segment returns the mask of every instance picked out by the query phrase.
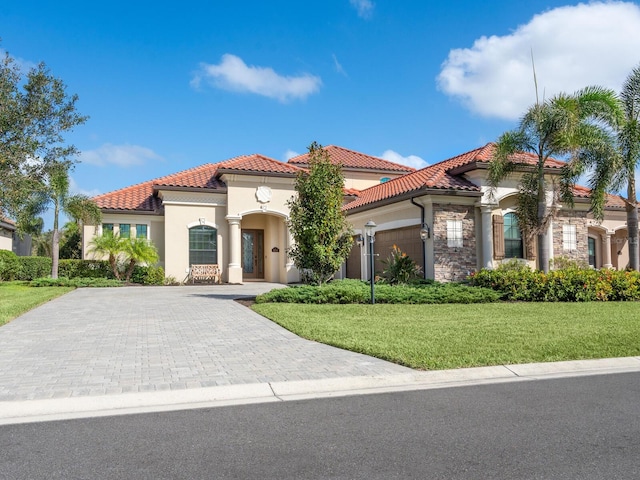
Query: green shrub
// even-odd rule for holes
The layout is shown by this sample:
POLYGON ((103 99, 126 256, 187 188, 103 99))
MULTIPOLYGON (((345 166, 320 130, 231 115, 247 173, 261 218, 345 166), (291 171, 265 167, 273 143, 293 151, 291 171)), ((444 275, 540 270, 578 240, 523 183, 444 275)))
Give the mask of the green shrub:
POLYGON ((382 277, 386 283, 393 285, 402 284, 407 284, 421 275, 421 268, 397 246, 393 245, 392 250, 389 256, 383 263, 386 267, 383 271, 382 277))
POLYGON ((0 280, 5 281, 9 281, 14 280, 19 278, 21 273, 21 266, 18 259, 19 258, 16 254, 11 251, 5 250, 0 250, 0 280))
POLYGON ((131 276, 131 282, 146 285, 163 285, 165 279, 164 268, 157 266, 144 266, 136 265, 131 276))
POLYGON ((47 276, 51 274, 52 266, 52 259, 48 257, 32 256, 27 257, 17 257, 21 267, 21 271, 18 278, 21 280, 27 280, 27 281, 47 276))
MULTIPOLYGON (((405 285, 378 284, 375 288, 375 295, 376 303, 410 304, 463 303, 480 303, 497 301, 500 295, 491 289, 471 287, 455 283, 445 284, 434 282, 421 283, 423 284, 405 285)), ((306 285, 276 289, 256 297, 256 303, 266 303, 270 302, 285 303, 339 304, 356 303, 362 304, 370 303, 370 284, 357 280, 339 280, 319 287, 306 285)))
POLYGON ((596 270, 589 268, 584 269, 578 268, 578 263, 563 264, 565 268, 551 271, 547 274, 540 271, 534 271, 527 267, 515 268, 511 265, 506 268, 498 268, 494 270, 484 269, 470 276, 469 281, 471 285, 490 288, 500 293, 502 299, 513 301, 544 301, 553 302, 600 301, 635 301, 640 300, 640 273, 635 271, 619 271, 608 269, 596 270))
POLYGON ((85 278, 79 277, 71 279, 64 277, 60 277, 56 279, 48 278, 41 278, 34 280, 29 283, 29 286, 34 287, 50 287, 54 286, 77 287, 118 287, 123 285, 122 282, 114 279, 96 278, 85 278))
POLYGON ((100 278, 113 279, 115 278, 107 260, 89 260, 69 259, 59 260, 59 276, 69 278, 100 278))

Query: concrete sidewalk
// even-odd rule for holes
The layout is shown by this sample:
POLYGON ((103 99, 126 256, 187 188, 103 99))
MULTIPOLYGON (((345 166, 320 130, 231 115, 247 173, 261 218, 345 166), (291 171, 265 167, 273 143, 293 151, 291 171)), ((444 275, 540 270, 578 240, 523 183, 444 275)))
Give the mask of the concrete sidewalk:
POLYGON ((0 424, 136 412, 168 410, 239 403, 288 400, 325 396, 440 387, 478 383, 529 380, 553 376, 640 371, 640 358, 620 359, 420 372, 378 359, 302 339, 234 301, 238 297, 254 296, 282 285, 262 283, 249 283, 241 286, 131 287, 76 290, 29 312, 0 328, 0 424))

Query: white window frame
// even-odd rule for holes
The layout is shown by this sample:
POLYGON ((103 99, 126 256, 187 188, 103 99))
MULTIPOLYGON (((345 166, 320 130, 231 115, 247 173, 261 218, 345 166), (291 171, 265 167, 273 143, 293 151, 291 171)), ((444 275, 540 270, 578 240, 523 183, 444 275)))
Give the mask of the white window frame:
POLYGON ((568 252, 577 250, 577 229, 575 224, 564 224, 562 233, 563 237, 563 251, 568 252))
POLYGON ((463 248, 463 224, 462 220, 447 220, 447 246, 450 248, 463 248))

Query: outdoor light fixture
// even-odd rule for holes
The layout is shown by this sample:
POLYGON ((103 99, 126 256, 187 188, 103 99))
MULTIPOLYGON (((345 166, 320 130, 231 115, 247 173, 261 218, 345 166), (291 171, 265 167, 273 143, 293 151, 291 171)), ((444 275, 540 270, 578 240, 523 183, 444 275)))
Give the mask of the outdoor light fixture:
POLYGON ((363 235, 361 234, 357 234, 355 237, 355 241, 358 246, 362 246, 364 243, 363 235))
POLYGON ((365 233, 369 240, 370 272, 371 301, 371 304, 375 304, 374 279, 375 281, 374 264, 374 249, 375 233, 375 229, 377 225, 371 220, 365 224, 365 233))
POLYGON ((420 235, 421 240, 424 242, 429 238, 430 238, 430 230, 428 226, 429 225, 424 224, 423 223, 419 233, 420 235))

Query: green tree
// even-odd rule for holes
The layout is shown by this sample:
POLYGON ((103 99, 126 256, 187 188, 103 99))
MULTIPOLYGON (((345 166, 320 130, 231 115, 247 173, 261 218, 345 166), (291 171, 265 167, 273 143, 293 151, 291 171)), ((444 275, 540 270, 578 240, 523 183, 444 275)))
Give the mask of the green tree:
POLYGON ((61 259, 82 259, 82 241, 81 228, 80 224, 75 221, 67 221, 61 231, 59 257, 61 259))
POLYGON ((617 126, 616 133, 617 140, 614 151, 607 151, 602 155, 595 157, 586 156, 575 163, 569 171, 570 180, 586 172, 590 172, 590 180, 592 209, 597 220, 603 218, 607 191, 618 191, 626 189, 626 209, 629 251, 629 267, 638 271, 640 264, 638 245, 638 207, 636 187, 636 169, 640 164, 640 65, 629 74, 623 85, 620 98, 623 115, 617 126))
POLYGON ((107 256, 109 264, 116 279, 120 280, 121 276, 119 266, 120 258, 125 250, 124 243, 126 240, 110 231, 106 231, 102 235, 96 236, 90 241, 88 252, 102 257, 107 256))
POLYGON ((156 263, 158 261, 159 257, 156 247, 151 242, 145 238, 132 238, 123 242, 123 253, 128 259, 128 264, 125 273, 125 281, 129 282, 135 266, 138 264, 143 263, 149 265, 156 263))
POLYGON ((290 213, 289 225, 295 243, 289 250, 289 254, 300 271, 309 273, 311 282, 321 285, 335 273, 348 256, 352 245, 352 229, 342 211, 344 178, 340 164, 332 163, 329 155, 320 144, 313 142, 309 148, 309 171, 300 172, 296 178, 295 187, 297 195, 288 202, 290 213))
POLYGON ((88 197, 84 195, 70 195, 69 185, 68 165, 61 163, 53 163, 47 167, 41 182, 37 186, 38 190, 31 193, 20 212, 17 223, 24 225, 53 206, 53 221, 51 254, 52 258, 52 267, 51 278, 58 278, 59 253, 60 245, 60 233, 59 224, 60 214, 63 212, 81 224, 89 223, 96 224, 101 221, 101 212, 98 206, 88 197))
MULTIPOLYGON (((495 152, 489 166, 489 184, 494 189, 509 175, 515 171, 523 171, 520 183, 517 208, 519 223, 527 240, 537 237, 539 269, 548 272, 550 256, 547 234, 549 223, 556 211, 550 207, 547 196, 549 192, 545 169, 546 161, 552 157, 584 158, 589 157, 598 158, 610 149, 613 141, 609 126, 615 124, 620 114, 619 103, 613 91, 599 87, 588 87, 571 95, 561 94, 543 102, 531 106, 521 119, 517 129, 502 134, 498 139, 495 152), (523 165, 518 156, 518 152, 533 153, 538 158, 534 166, 523 165)), ((550 189, 554 197, 564 191, 563 197, 572 197, 570 182, 563 182, 564 189, 550 189)))
MULTIPOLYGON (((12 218, 26 218, 21 212, 28 204, 34 191, 39 190, 49 168, 56 164, 62 164, 69 168, 74 162, 74 157, 78 152, 75 146, 65 144, 63 134, 70 132, 76 126, 85 122, 87 117, 79 115, 76 111, 77 96, 66 94, 66 87, 62 81, 51 74, 43 62, 25 73, 19 64, 7 53, 0 62, 0 212, 12 218)), ((18 222, 18 230, 24 230, 25 224, 18 222)))

